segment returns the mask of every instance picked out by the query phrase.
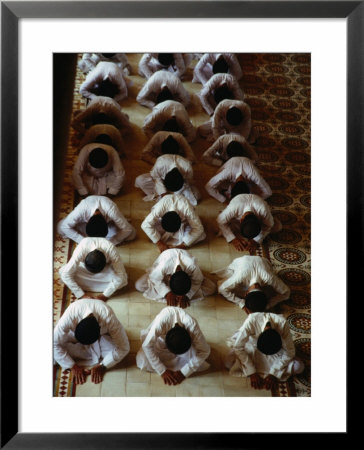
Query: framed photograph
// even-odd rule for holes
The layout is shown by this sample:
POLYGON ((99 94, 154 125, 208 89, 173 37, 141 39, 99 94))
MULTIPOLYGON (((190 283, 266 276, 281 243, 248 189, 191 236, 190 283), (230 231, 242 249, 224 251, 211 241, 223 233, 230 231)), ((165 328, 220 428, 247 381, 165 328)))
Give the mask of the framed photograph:
MULTIPOLYGON (((2 76, 2 161, 1 166, 2 244, 1 445, 5 448, 143 448, 153 445, 161 449, 175 439, 176 448, 237 448, 263 445, 266 440, 278 441, 283 433, 300 433, 305 441, 310 433, 338 433, 338 439, 348 439, 346 378, 347 314, 345 301, 363 268, 362 261, 352 258, 354 245, 362 255, 362 173, 363 113, 363 31, 364 7, 362 2, 279 2, 118 1, 114 2, 2 2, 2 76), (274 255, 282 279, 291 281, 290 326, 301 357, 306 357, 311 370, 301 377, 301 386, 285 385, 267 398, 233 394, 233 383, 213 392, 210 383, 190 396, 164 397, 159 387, 154 394, 100 396, 97 390, 71 398, 74 386, 63 371, 54 372, 56 383, 50 381, 54 357, 51 353, 52 315, 58 318, 71 298, 55 307, 53 302, 54 238, 62 189, 57 187, 64 157, 57 151, 67 148, 69 118, 76 108, 71 91, 77 92, 84 78, 78 79, 77 63, 85 51, 117 51, 121 47, 130 58, 134 85, 130 88, 136 95, 141 81, 136 74, 140 57, 146 51, 182 51, 199 56, 206 52, 235 52, 243 69, 243 84, 251 103, 253 124, 257 133, 259 168, 277 190, 270 204, 284 224, 299 218, 296 229, 290 227, 271 243, 270 253, 262 247, 262 256, 274 255), (292 189, 294 213, 278 214, 290 197, 284 195, 284 182, 292 189), (309 253, 291 250, 302 236, 309 253), (312 296, 306 307, 304 293, 308 280, 312 282, 312 296), (281 61, 292 63, 287 75, 281 61), (312 353, 311 334, 307 334, 312 312, 312 353), (309 210, 312 185, 312 220, 309 210), (258 424, 254 418, 260 414, 263 422, 258 424), (257 91, 265 83, 263 90, 265 98, 257 91), (332 360, 335 365, 335 377, 331 372, 332 360), (334 394, 335 406, 330 403, 334 394)), ((187 83, 196 100, 200 86, 193 85, 191 68, 187 83)), ((193 151, 201 157, 209 146, 198 142, 193 151)), ((141 108, 136 115, 135 122, 141 130, 145 114, 141 108)), ((194 255, 204 261, 204 248, 197 248, 194 255)), ((129 212, 137 224, 143 211, 129 212)), ((203 181, 211 171, 201 172, 197 165, 197 172, 203 181)), ((142 322, 129 320, 134 331, 142 322)), ((202 271, 222 268, 209 264, 202 271)), ((222 320, 231 318, 223 307, 222 320)), ((130 249, 127 261, 136 261, 130 249)), ((141 275, 138 264, 134 264, 135 274, 141 275)), ((207 328, 215 336, 212 321, 207 328)), ((201 310, 201 323, 208 323, 201 310)), ((217 341, 214 350, 223 348, 217 341)))

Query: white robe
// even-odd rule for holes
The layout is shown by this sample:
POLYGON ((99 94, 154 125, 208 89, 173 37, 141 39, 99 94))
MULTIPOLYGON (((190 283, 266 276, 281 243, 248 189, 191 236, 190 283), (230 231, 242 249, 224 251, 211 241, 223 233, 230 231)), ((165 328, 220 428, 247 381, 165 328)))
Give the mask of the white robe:
POLYGON ((215 62, 218 58, 222 55, 229 67, 228 73, 234 76, 236 80, 240 80, 242 76, 242 71, 239 63, 234 53, 205 53, 199 60, 194 69, 192 82, 199 82, 204 85, 214 74, 212 69, 215 62))
POLYGON ((209 180, 205 187, 209 194, 220 202, 224 202, 226 199, 225 193, 231 194, 231 190, 238 177, 242 176, 249 189, 252 194, 255 194, 265 199, 272 195, 271 189, 251 160, 245 157, 232 157, 219 169, 216 175, 209 180))
POLYGON ((80 366, 84 366, 91 367, 101 363, 107 368, 111 368, 119 362, 129 353, 130 347, 128 339, 124 328, 115 315, 112 309, 104 302, 100 300, 88 299, 82 299, 71 303, 59 320, 54 330, 54 359, 64 370, 72 368, 75 363, 80 366), (75 330, 79 322, 91 314, 93 314, 100 326, 100 337, 94 344, 88 345, 83 345, 78 342, 75 337, 75 330))
POLYGON ((158 131, 162 130, 167 120, 175 117, 179 128, 179 132, 185 137, 188 142, 192 142, 196 137, 196 128, 193 126, 188 114, 183 104, 173 100, 168 100, 158 104, 153 108, 152 112, 145 117, 143 125, 143 130, 147 137, 150 138, 158 131))
POLYGON ((212 115, 217 105, 217 104, 214 98, 214 94, 215 90, 225 84, 232 93, 234 100, 239 100, 243 101, 245 96, 243 91, 239 85, 235 77, 229 74, 221 73, 212 76, 204 85, 198 95, 200 99, 202 107, 203 107, 207 114, 212 115))
POLYGON ((151 211, 141 224, 143 230, 155 245, 160 239, 167 245, 175 246, 183 244, 190 246, 206 238, 206 236, 201 222, 193 207, 183 195, 165 195, 153 206, 151 211), (161 221, 163 215, 170 211, 175 211, 181 217, 181 227, 176 233, 167 232, 162 228, 161 221))
POLYGON ((166 154, 158 157, 152 169, 149 173, 140 175, 135 179, 135 187, 142 189, 146 195, 143 200, 146 201, 150 201, 161 198, 165 193, 171 193, 176 195, 180 194, 186 197, 193 206, 196 206, 200 196, 199 192, 193 182, 193 171, 191 163, 186 159, 178 155, 166 154), (181 189, 173 193, 167 190, 163 182, 164 179, 168 172, 176 168, 177 168, 185 181, 181 189))
POLYGON ((280 302, 287 300, 290 295, 290 289, 274 272, 272 265, 266 258, 258 256, 252 256, 246 255, 235 259, 226 268, 213 272, 223 279, 219 284, 218 291, 225 298, 233 303, 238 304, 242 309, 245 305, 245 301, 242 297, 253 284, 258 283, 268 298, 266 309, 270 309, 280 302))
POLYGON ((225 209, 218 215, 217 222, 221 232, 227 241, 230 242, 236 237, 236 234, 240 234, 240 220, 246 212, 251 212, 259 219, 261 226, 261 231, 253 240, 260 244, 269 233, 274 225, 274 220, 268 205, 262 198, 254 194, 239 194, 233 198, 225 209))
POLYGON ((97 292, 102 292, 104 296, 109 297, 115 292, 127 285, 128 279, 125 269, 119 254, 115 246, 111 242, 104 238, 87 237, 80 242, 74 251, 70 260, 59 271, 61 279, 64 283, 73 293, 78 298, 82 297, 86 291, 97 292), (106 265, 102 271, 98 273, 92 273, 87 270, 84 262, 87 255, 94 250, 99 250, 105 255, 106 261, 106 265))
POLYGON ((135 284, 137 290, 143 292, 144 297, 157 301, 166 303, 165 295, 171 291, 169 284, 171 276, 176 272, 176 268, 180 266, 182 270, 188 274, 191 280, 191 287, 186 296, 192 301, 202 300, 205 296, 213 295, 216 291, 216 285, 210 280, 203 275, 196 263, 196 259, 187 251, 182 249, 168 249, 161 253, 152 266, 148 269, 146 274, 141 277, 135 284))
POLYGON ((130 65, 128 61, 127 57, 125 53, 118 53, 114 54, 114 56, 110 58, 106 58, 102 53, 84 53, 81 60, 79 61, 78 66, 82 72, 87 73, 91 70, 95 68, 97 64, 101 61, 105 61, 114 63, 123 70, 126 75, 130 75, 130 65))
POLYGON ((155 72, 162 70, 166 70, 181 78, 185 72, 188 66, 192 60, 192 55, 187 53, 188 54, 178 53, 173 53, 174 61, 174 65, 167 68, 161 64, 158 60, 158 53, 145 53, 140 60, 138 67, 138 71, 140 75, 146 78, 150 78, 155 72))
POLYGON ((183 85, 180 79, 175 75, 166 71, 157 71, 147 81, 136 97, 136 101, 143 106, 152 109, 156 104, 157 97, 163 88, 167 87, 173 96, 174 101, 182 103, 186 108, 190 102, 190 95, 183 85))
POLYGON ((112 244, 116 245, 124 241, 129 241, 135 238, 136 234, 136 230, 126 219, 112 200, 107 197, 101 196, 91 195, 81 201, 74 210, 58 223, 57 232, 63 237, 69 238, 78 243, 85 237, 87 237, 86 230, 87 223, 98 208, 108 225, 108 234, 104 237, 109 240, 112 244))
POLYGON ((123 155, 123 142, 122 135, 119 129, 114 126, 110 124, 96 124, 87 129, 80 143, 80 148, 81 148, 90 143, 94 143, 96 138, 100 135, 104 134, 110 137, 111 141, 110 145, 116 149, 120 155, 123 155))
POLYGON ((130 131, 131 125, 128 115, 122 112, 121 107, 115 100, 108 97, 98 96, 89 102, 86 108, 75 115, 71 124, 74 129, 81 133, 84 133, 86 129, 93 125, 93 118, 99 114, 105 114, 113 121, 113 125, 120 130, 123 135, 130 131))
POLYGON ((142 346, 136 357, 136 364, 140 369, 155 372, 161 376, 166 370, 181 371, 186 378, 197 371, 207 370, 210 365, 206 360, 210 353, 210 347, 207 343, 196 320, 193 318, 182 309, 177 307, 166 307, 159 313, 147 329, 141 331, 141 336, 142 346), (168 331, 175 326, 176 322, 190 333, 192 344, 189 350, 185 353, 180 355, 176 355, 168 350, 165 343, 165 337, 168 331))
POLYGON ((231 349, 230 353, 225 357, 225 366, 230 369, 229 373, 234 376, 242 376, 247 377, 255 373, 257 373, 264 378, 270 374, 282 381, 286 381, 292 374, 299 373, 303 370, 303 364, 295 360, 295 348, 288 324, 284 317, 280 315, 264 312, 266 313, 250 313, 241 328, 231 337, 227 340, 227 344, 231 349), (282 347, 280 351, 272 355, 265 355, 257 349, 257 341, 260 334, 264 329, 268 321, 270 321, 272 328, 278 332, 281 336, 282 342, 282 347))
POLYGON ((91 92, 93 88, 107 78, 118 88, 118 92, 113 97, 116 102, 118 102, 128 97, 128 84, 124 76, 122 69, 114 63, 102 61, 97 64, 97 66, 89 72, 85 80, 80 87, 80 94, 84 97, 91 99, 95 98, 98 96, 92 92, 91 92))
POLYGON ((207 138, 209 141, 213 141, 219 138, 220 136, 225 134, 236 133, 241 135, 250 142, 252 142, 252 126, 250 105, 240 100, 228 100, 228 99, 220 102, 217 106, 211 119, 207 122, 199 126, 198 130, 200 135, 207 138), (230 125, 226 119, 227 111, 233 107, 239 108, 243 115, 243 121, 238 125, 230 125))
POLYGON ((232 142, 237 142, 241 144, 247 156, 254 162, 258 160, 258 156, 255 151, 244 137, 235 133, 231 133, 222 135, 205 151, 201 159, 207 164, 216 166, 220 166, 229 159, 227 152, 227 146, 232 142))
POLYGON ((100 195, 110 194, 115 195, 119 192, 123 184, 125 175, 125 171, 118 154, 114 148, 108 145, 97 143, 91 143, 82 148, 73 169, 72 176, 72 181, 75 188, 79 193, 82 196, 89 194, 100 195), (88 159, 91 151, 96 148, 102 148, 108 153, 108 161, 105 167, 97 169, 91 166, 88 159))
POLYGON ((157 158, 163 155, 161 148, 164 141, 169 137, 173 137, 179 146, 179 155, 187 159, 193 163, 195 161, 195 157, 190 145, 185 138, 181 133, 165 131, 157 131, 149 141, 142 151, 141 159, 151 164, 155 164, 157 158))

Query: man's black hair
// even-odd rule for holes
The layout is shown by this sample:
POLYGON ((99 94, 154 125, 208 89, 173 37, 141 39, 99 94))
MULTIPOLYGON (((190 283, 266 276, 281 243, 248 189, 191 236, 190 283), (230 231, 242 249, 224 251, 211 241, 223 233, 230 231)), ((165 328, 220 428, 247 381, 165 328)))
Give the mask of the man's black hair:
POLYGON ((213 94, 216 104, 218 104, 222 101, 226 99, 234 99, 234 97, 233 93, 229 88, 227 85, 223 85, 221 86, 220 86, 215 89, 213 94))
POLYGON ((241 224, 240 229, 242 236, 243 236, 248 239, 252 239, 258 235, 261 231, 261 225, 259 219, 253 214, 249 214, 249 215, 245 217, 245 218, 241 224))
POLYGON ((119 89, 116 84, 114 84, 109 78, 105 78, 107 79, 101 81, 95 90, 96 90, 95 94, 99 96, 109 97, 110 98, 114 98, 117 93, 118 93, 119 89))
POLYGON ((179 154, 179 145, 177 141, 173 136, 169 135, 162 143, 161 146, 161 150, 162 154, 179 154))
POLYGON ((239 108, 235 107, 230 107, 232 108, 229 108, 226 114, 226 119, 229 124, 233 126, 236 126, 241 124, 243 120, 243 114, 239 108))
POLYGON ((191 348, 192 342, 190 335, 186 329, 177 324, 167 332, 165 340, 168 350, 175 354, 181 354, 185 353, 191 348))
POLYGON ((86 225, 86 232, 87 236, 92 237, 106 237, 108 233, 108 226, 106 221, 102 214, 96 214, 91 217, 88 221, 86 225))
POLYGON ((169 66, 174 64, 174 57, 172 53, 159 53, 158 56, 158 60, 160 64, 166 67, 170 67, 169 66))
POLYGON ((250 192, 248 185, 243 181, 237 181, 233 186, 231 190, 231 199, 240 194, 249 194, 250 192))
POLYGON ((184 183, 184 179, 182 175, 178 169, 174 168, 166 174, 165 178, 164 178, 163 182, 165 186, 168 191, 176 192, 183 188, 184 183))
POLYGON ((102 53, 102 55, 106 58, 112 58, 117 54, 115 53, 102 53))
POLYGON ((158 94, 156 100, 156 104, 158 104, 168 100, 173 100, 174 98, 172 92, 170 91, 168 87, 164 87, 158 94))
POLYGON ((161 223, 162 227, 165 231, 174 233, 175 232, 179 230, 181 225, 181 219, 177 212, 173 211, 169 211, 162 216, 161 223))
POLYGON ((280 335, 275 329, 269 328, 264 331, 259 335, 257 343, 257 347, 263 354, 268 355, 272 355, 278 352, 282 347, 282 340, 280 335))
POLYGON ((264 312, 267 305, 268 300, 266 296, 263 291, 257 290, 255 290, 250 292, 246 295, 245 302, 245 306, 252 312, 264 312))
POLYGON ((95 143, 101 143, 103 144, 112 146, 112 138, 107 134, 102 133, 102 134, 97 135, 95 139, 94 140, 95 143))
POLYGON ((92 125, 105 124, 114 124, 114 122, 113 118, 108 115, 104 113, 100 112, 93 115, 91 119, 92 125))
POLYGON ((97 273, 101 272, 104 268, 106 264, 106 258, 104 254, 100 251, 99 250, 95 250, 87 254, 84 262, 87 270, 92 273, 97 273))
POLYGON ((108 155, 106 151, 102 148, 100 147, 96 147, 98 148, 94 148, 90 153, 88 159, 91 166, 98 169, 98 168, 102 168, 106 166, 108 162, 108 155))
POLYGON ((190 276, 185 272, 181 270, 180 270, 178 271, 177 271, 171 276, 169 285, 171 289, 172 292, 176 295, 186 295, 190 290, 192 285, 190 276))
POLYGON ((172 117, 166 121, 163 127, 163 131, 178 132, 180 131, 180 129, 176 118, 172 117))
POLYGON ((97 320, 94 316, 89 316, 80 321, 76 327, 75 332, 75 337, 78 342, 84 345, 91 345, 99 339, 100 335, 100 327, 97 320))
POLYGON ((225 59, 221 54, 215 62, 214 62, 212 70, 214 74, 221 73, 227 73, 229 70, 229 66, 225 59))
POLYGON ((236 141, 231 141, 227 146, 226 148, 226 152, 229 158, 240 156, 247 156, 247 154, 243 146, 240 142, 236 141))

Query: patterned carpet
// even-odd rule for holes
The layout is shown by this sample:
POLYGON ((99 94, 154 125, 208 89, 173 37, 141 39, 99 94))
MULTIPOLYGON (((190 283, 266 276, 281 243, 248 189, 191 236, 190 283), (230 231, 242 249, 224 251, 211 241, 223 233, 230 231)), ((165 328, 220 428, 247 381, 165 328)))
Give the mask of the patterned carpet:
MULTIPOLYGON (((257 253, 270 259, 277 273, 291 289, 291 296, 289 300, 280 304, 278 312, 282 313, 288 320, 298 356, 305 362, 305 371, 293 381, 280 384, 277 391, 272 392, 272 396, 310 396, 311 349, 310 323, 311 319, 310 270, 310 87, 310 54, 239 54, 238 58, 244 74, 240 84, 246 95, 246 101, 251 106, 253 125, 258 135, 255 149, 259 157, 258 168, 272 189, 273 195, 267 200, 274 215, 280 219, 283 225, 282 231, 268 237, 257 253)), ((58 271, 69 259, 76 245, 56 235, 54 254, 54 325, 74 298, 59 278, 58 271)), ((70 182, 70 175, 77 156, 75 151, 80 139, 71 128, 68 146, 59 220, 66 216, 80 202, 70 182)), ((145 80, 138 76, 131 76, 134 85, 127 100, 120 103, 129 115, 137 130, 135 147, 140 152, 146 140, 140 128, 146 110, 135 103, 135 97, 145 80), (135 108, 135 121, 131 114, 135 108)), ((196 184, 202 194, 202 200, 209 199, 203 186, 217 170, 200 162, 201 155, 209 145, 200 138, 191 145, 198 161, 194 168, 196 184)), ((77 388, 70 380, 69 371, 63 371, 57 366, 54 370, 54 397, 74 396, 77 388)), ((85 76, 77 69, 74 90, 73 111, 85 108, 85 103, 77 91, 85 76)), ((192 114, 188 107, 194 125, 199 125, 205 115, 199 115, 200 105, 194 101, 192 114)), ((191 84, 192 68, 183 83, 190 92, 195 93, 201 89, 201 84, 191 84)), ((134 73, 141 54, 128 55, 134 73)), ((135 149, 127 149, 126 159, 135 158, 135 149)), ((126 191, 133 189, 133 184, 126 183, 126 191)), ((130 161, 138 167, 139 162, 130 161)), ((122 163, 127 170, 126 160, 122 163)))

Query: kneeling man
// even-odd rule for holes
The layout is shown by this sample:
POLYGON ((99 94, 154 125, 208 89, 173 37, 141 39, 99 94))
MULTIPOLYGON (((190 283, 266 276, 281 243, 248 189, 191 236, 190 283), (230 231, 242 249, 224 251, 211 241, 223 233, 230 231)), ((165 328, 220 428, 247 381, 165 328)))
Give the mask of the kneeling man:
POLYGON ((230 375, 250 378, 251 386, 255 389, 260 389, 265 388, 269 390, 276 388, 279 381, 285 381, 292 375, 302 373, 304 369, 304 364, 295 358, 295 348, 288 324, 286 320, 283 316, 271 313, 253 313, 248 316, 243 325, 232 337, 227 340, 227 345, 232 348, 225 360, 225 364, 229 371, 230 375))
POLYGON ((71 369, 73 380, 76 384, 83 384, 86 380, 87 375, 91 374, 91 381, 97 384, 102 381, 105 371, 120 362, 129 352, 130 348, 128 339, 125 330, 111 308, 102 301, 88 298, 73 302, 66 310, 58 322, 54 330, 54 359, 64 370, 71 369))
POLYGON ((73 253, 71 258, 67 264, 61 268, 59 272, 62 280, 77 298, 96 298, 105 301, 116 291, 127 285, 127 275, 125 269, 118 252, 115 246, 105 238, 84 238, 76 248, 73 253), (95 295, 88 294, 84 291, 89 291, 102 294, 95 295))
POLYGON ((169 249, 161 253, 150 269, 141 278, 137 280, 135 286, 137 290, 143 293, 144 297, 157 301, 166 303, 170 306, 177 306, 184 308, 190 306, 190 302, 200 300, 206 296, 212 295, 216 292, 216 288, 215 284, 203 275, 194 258, 188 251, 181 249, 169 249))
POLYGON ((207 343, 196 320, 186 313, 183 309, 175 307, 166 307, 159 313, 147 329, 141 331, 142 346, 136 357, 136 364, 142 370, 158 373, 163 379, 165 384, 172 385, 180 384, 186 378, 197 371, 202 371, 208 369, 210 365, 205 361, 210 353, 210 347, 207 343))

